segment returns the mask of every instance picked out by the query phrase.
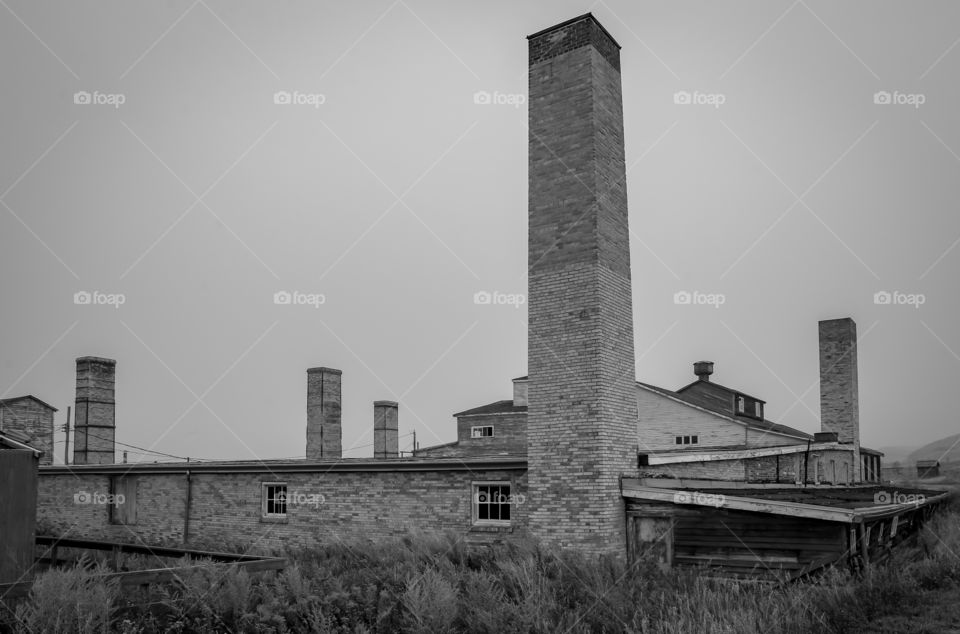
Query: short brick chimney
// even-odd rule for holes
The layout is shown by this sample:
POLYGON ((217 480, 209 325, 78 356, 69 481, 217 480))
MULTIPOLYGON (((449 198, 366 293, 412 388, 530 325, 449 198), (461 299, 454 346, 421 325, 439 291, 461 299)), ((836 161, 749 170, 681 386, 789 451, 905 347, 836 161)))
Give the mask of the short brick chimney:
POLYGON ((374 401, 374 459, 390 459, 399 457, 398 432, 398 403, 393 401, 374 401))
POLYGON ((853 445, 855 454, 853 462, 854 468, 854 481, 861 481, 860 457, 859 452, 860 445, 856 323, 850 318, 819 321, 820 406, 821 432, 835 432, 838 442, 853 445))
POLYGON ((694 363, 694 374, 702 381, 710 381, 709 377, 713 374, 714 363, 710 361, 699 361, 694 363))
POLYGON ((525 376, 513 379, 513 405, 516 407, 528 407, 528 378, 525 376))
POLYGON ((306 458, 312 460, 339 460, 342 456, 341 393, 342 370, 324 367, 307 369, 307 413, 306 458))
POLYGON ((89 356, 76 359, 76 384, 74 438, 74 464, 80 465, 93 464, 113 464, 115 460, 115 360, 89 356))

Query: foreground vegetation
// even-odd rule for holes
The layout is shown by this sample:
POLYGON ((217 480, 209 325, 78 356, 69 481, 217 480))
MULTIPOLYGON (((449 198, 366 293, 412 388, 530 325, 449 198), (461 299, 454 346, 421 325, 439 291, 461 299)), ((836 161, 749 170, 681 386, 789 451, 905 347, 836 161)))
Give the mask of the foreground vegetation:
POLYGON ((899 548, 885 566, 869 568, 861 578, 837 569, 815 579, 777 589, 772 586, 707 579, 691 571, 661 571, 649 561, 630 568, 621 563, 546 552, 533 545, 515 544, 484 552, 471 551, 452 537, 406 539, 390 544, 329 545, 289 554, 294 563, 281 572, 255 575, 209 566, 182 576, 182 583, 153 588, 150 594, 120 590, 95 578, 104 565, 47 572, 39 577, 29 598, 0 610, 0 631, 27 632, 414 632, 621 632, 670 633, 945 632, 960 629, 960 504, 955 497, 949 512, 939 514, 920 536, 915 546, 899 548))

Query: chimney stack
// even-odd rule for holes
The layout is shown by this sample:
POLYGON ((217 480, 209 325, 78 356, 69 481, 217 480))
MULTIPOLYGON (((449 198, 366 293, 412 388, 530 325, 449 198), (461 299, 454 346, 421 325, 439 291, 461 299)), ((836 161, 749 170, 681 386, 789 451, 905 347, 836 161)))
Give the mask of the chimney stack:
POLYGON ((860 445, 856 323, 850 318, 819 321, 820 409, 822 432, 835 432, 839 443, 852 444, 854 448, 854 482, 861 482, 860 457, 859 453, 860 445))
POLYGON ((74 434, 74 465, 96 464, 113 464, 115 460, 115 360, 96 357, 81 357, 76 360, 76 384, 74 434))
POLYGON ((545 545, 597 554, 622 552, 626 537, 624 505, 619 486, 620 478, 637 474, 637 408, 622 96, 619 45, 591 14, 585 14, 529 36, 528 281, 528 524, 531 535, 545 545))
POLYGON ((516 407, 528 407, 528 377, 513 378, 513 405, 516 407))
POLYGON ((307 369, 307 407, 306 458, 310 460, 339 460, 342 456, 341 397, 341 370, 323 367, 307 369))
POLYGON ((393 401, 374 401, 374 459, 390 459, 399 457, 398 432, 398 403, 393 401))
POLYGON ((702 381, 709 382, 709 378, 713 373, 714 362, 709 361, 699 361, 694 363, 694 374, 702 381))

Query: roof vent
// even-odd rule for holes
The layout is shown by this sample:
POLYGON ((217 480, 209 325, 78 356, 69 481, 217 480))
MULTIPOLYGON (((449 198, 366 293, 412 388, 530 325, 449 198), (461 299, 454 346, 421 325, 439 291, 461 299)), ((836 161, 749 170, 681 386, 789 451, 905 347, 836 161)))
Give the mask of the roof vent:
POLYGON ((714 363, 710 361, 699 361, 694 363, 694 374, 702 381, 709 381, 710 374, 712 376, 714 363))

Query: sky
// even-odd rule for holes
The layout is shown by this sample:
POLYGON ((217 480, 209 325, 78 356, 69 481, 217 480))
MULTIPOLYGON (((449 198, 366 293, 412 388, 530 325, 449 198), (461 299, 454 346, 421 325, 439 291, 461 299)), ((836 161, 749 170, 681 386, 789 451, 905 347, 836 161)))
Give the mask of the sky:
MULTIPOLYGON (((117 359, 117 441, 192 460, 302 457, 305 451, 306 369, 323 365, 343 370, 344 456, 372 456, 373 400, 399 401, 401 449, 452 441, 456 435, 453 413, 511 396, 511 378, 526 374, 527 35, 590 10, 621 45, 637 379, 675 390, 693 379, 693 361, 715 361, 715 381, 765 399, 767 418, 810 432, 819 430, 817 320, 850 316, 858 323, 861 437, 867 447, 918 446, 960 431, 951 386, 960 369, 958 273, 960 266, 960 83, 960 4, 953 3, 781 1, 709 2, 448 2, 409 0, 356 3, 199 0, 36 2, 0 0, 0 59, 4 88, 0 109, 0 397, 32 394, 57 407, 60 426, 74 398, 75 358, 88 355, 117 359)), ((130 448, 129 461, 164 459, 130 448)), ((64 434, 56 433, 58 462, 64 434)))

